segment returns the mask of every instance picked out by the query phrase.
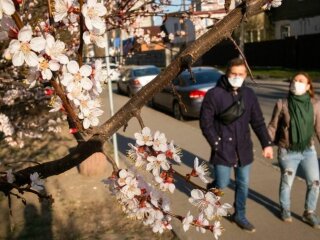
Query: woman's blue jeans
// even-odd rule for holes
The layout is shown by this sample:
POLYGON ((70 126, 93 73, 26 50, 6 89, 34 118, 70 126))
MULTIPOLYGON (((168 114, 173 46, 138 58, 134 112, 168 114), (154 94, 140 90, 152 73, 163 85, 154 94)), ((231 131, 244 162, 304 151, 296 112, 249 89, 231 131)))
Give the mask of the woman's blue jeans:
POLYGON ((319 170, 317 154, 313 145, 311 147, 301 152, 293 151, 288 150, 283 148, 279 148, 278 157, 279 163, 281 170, 281 178, 279 194, 280 200, 280 205, 282 209, 290 210, 290 197, 291 189, 296 173, 298 167, 300 164, 304 173, 307 186, 307 189, 305 201, 305 210, 310 211, 315 211, 318 199, 319 191, 319 170))
MULTIPOLYGON (((241 167, 234 167, 235 179, 235 203, 234 201, 235 213, 236 217, 240 219, 245 217, 246 209, 246 200, 248 195, 249 183, 249 177, 251 166, 251 164, 241 167)), ((215 187, 219 189, 223 189, 227 187, 230 181, 230 179, 231 171, 232 167, 230 167, 222 165, 214 165, 214 179, 215 177, 214 183, 215 187)))

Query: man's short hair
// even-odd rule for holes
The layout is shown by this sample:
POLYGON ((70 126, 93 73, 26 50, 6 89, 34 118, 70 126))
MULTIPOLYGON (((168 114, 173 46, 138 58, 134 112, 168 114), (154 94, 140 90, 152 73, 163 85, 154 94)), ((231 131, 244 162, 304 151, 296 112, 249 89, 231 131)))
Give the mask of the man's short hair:
POLYGON ((237 66, 242 66, 242 65, 246 67, 245 61, 243 59, 239 58, 235 58, 231 60, 230 60, 227 65, 226 70, 226 72, 227 76, 232 67, 237 66))

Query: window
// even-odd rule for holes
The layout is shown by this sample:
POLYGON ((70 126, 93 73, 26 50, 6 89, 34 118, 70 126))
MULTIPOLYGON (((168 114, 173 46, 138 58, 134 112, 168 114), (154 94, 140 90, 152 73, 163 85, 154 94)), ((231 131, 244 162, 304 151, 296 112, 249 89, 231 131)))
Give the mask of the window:
POLYGON ((291 37, 289 36, 291 36, 290 31, 290 25, 288 24, 286 25, 282 25, 280 28, 280 34, 281 38, 291 37))
POLYGON ((202 71, 195 72, 194 75, 195 81, 192 80, 190 76, 190 73, 182 74, 181 77, 183 80, 183 84, 180 85, 185 86, 200 84, 212 83, 217 82, 220 78, 222 74, 216 71, 204 70, 200 70, 202 71))
POLYGON ((174 23, 174 33, 176 33, 177 32, 179 27, 178 28, 178 23, 174 23))
POLYGON ((145 76, 152 75, 156 75, 160 73, 160 70, 157 68, 145 68, 143 69, 137 69, 133 70, 133 75, 136 77, 145 76))

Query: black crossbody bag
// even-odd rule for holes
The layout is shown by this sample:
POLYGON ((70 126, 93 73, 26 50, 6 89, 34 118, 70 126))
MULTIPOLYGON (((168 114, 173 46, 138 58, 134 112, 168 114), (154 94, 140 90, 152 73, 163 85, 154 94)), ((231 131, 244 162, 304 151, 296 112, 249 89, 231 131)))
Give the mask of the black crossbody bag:
POLYGON ((242 116, 245 110, 244 102, 241 92, 240 93, 240 98, 236 101, 232 103, 232 105, 227 108, 219 114, 218 115, 217 117, 222 124, 227 125, 231 124, 233 122, 242 116))

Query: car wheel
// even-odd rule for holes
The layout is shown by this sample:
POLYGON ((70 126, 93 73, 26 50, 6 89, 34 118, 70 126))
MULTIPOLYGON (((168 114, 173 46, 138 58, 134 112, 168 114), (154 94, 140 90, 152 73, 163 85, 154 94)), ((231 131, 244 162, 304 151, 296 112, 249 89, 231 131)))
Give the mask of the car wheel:
POLYGON ((120 95, 121 94, 123 93, 119 85, 119 83, 117 83, 117 91, 120 95))
POLYGON ((133 93, 131 91, 129 87, 127 89, 127 94, 130 98, 133 97, 133 93))
POLYGON ((174 102, 173 107, 173 117, 178 120, 183 120, 184 118, 183 119, 183 114, 182 114, 180 106, 178 102, 174 102))

